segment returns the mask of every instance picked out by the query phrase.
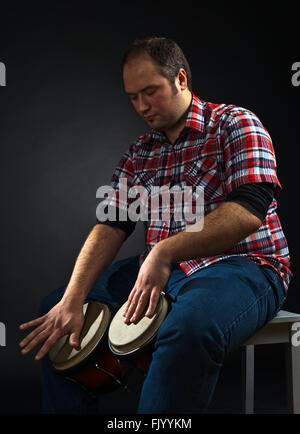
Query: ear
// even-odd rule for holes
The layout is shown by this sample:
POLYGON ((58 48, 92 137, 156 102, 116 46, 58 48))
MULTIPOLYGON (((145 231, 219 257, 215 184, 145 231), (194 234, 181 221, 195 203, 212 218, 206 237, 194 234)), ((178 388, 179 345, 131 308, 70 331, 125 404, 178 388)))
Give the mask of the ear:
POLYGON ((181 90, 182 91, 186 89, 188 87, 187 82, 187 75, 185 69, 181 68, 179 70, 176 78, 181 90))

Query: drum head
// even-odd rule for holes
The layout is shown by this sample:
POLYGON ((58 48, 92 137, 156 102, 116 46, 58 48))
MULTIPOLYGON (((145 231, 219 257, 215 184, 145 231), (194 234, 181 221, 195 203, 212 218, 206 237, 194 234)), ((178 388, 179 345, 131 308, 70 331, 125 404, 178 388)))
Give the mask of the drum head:
POLYGON ((73 368, 86 359, 96 347, 101 340, 108 327, 111 315, 110 310, 108 306, 96 301, 83 304, 83 310, 85 318, 83 327, 80 336, 80 345, 78 349, 71 347, 69 343, 69 336, 64 336, 58 340, 54 347, 50 350, 49 355, 51 361, 54 368, 59 371, 64 371, 73 368))
POLYGON ((168 310, 168 303, 166 298, 162 293, 161 295, 156 310, 152 317, 150 318, 143 316, 140 319, 136 324, 132 323, 128 324, 124 323, 123 313, 126 305, 126 303, 120 308, 114 317, 110 325, 108 333, 109 345, 112 352, 119 355, 125 355, 133 352, 139 349, 150 341, 155 335, 167 314, 168 310))

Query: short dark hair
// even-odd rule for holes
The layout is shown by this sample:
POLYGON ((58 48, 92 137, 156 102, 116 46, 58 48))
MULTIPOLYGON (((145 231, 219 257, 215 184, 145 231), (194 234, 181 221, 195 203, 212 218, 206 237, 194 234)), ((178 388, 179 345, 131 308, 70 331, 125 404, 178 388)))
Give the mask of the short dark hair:
POLYGON ((159 71, 170 83, 173 89, 175 88, 174 82, 180 68, 182 68, 186 71, 187 77, 187 84, 190 91, 192 91, 192 76, 189 64, 181 48, 174 41, 164 37, 157 37, 149 37, 142 39, 136 39, 126 50, 123 56, 122 63, 122 70, 127 62, 132 58, 134 58, 146 53, 150 56, 153 61, 158 65, 159 71))

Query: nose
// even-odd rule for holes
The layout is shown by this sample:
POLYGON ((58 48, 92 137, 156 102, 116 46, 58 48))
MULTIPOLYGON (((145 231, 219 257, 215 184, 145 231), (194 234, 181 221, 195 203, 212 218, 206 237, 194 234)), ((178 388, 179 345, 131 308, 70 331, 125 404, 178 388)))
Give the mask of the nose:
POLYGON ((137 110, 142 114, 147 113, 145 112, 149 111, 150 105, 148 101, 147 102, 147 97, 144 95, 140 94, 138 97, 137 106, 137 110))

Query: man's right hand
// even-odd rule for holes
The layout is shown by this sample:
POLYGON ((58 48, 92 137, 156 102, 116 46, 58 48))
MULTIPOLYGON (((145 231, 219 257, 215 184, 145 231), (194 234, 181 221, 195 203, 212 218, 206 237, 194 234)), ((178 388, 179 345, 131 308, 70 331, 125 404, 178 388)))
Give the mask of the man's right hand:
POLYGON ((36 319, 20 325, 20 330, 25 330, 31 327, 36 327, 29 335, 20 342, 21 350, 22 354, 27 354, 38 345, 44 343, 34 358, 39 361, 55 344, 62 336, 69 335, 69 342, 72 347, 78 347, 80 334, 84 321, 83 304, 89 291, 92 287, 97 279, 106 269, 110 265, 117 254, 125 238, 125 232, 121 229, 117 228, 113 228, 104 224, 96 224, 84 244, 78 256, 68 285, 61 301, 56 305, 45 315, 36 319))
POLYGON ((45 315, 28 322, 21 324, 19 328, 25 330, 31 327, 35 327, 35 329, 20 342, 21 352, 23 354, 27 354, 38 345, 44 342, 44 343, 36 355, 34 360, 41 360, 63 335, 69 335, 69 342, 71 346, 75 348, 79 346, 79 339, 81 330, 83 326, 84 320, 83 308, 81 303, 73 304, 72 305, 62 301, 57 304, 45 315))

